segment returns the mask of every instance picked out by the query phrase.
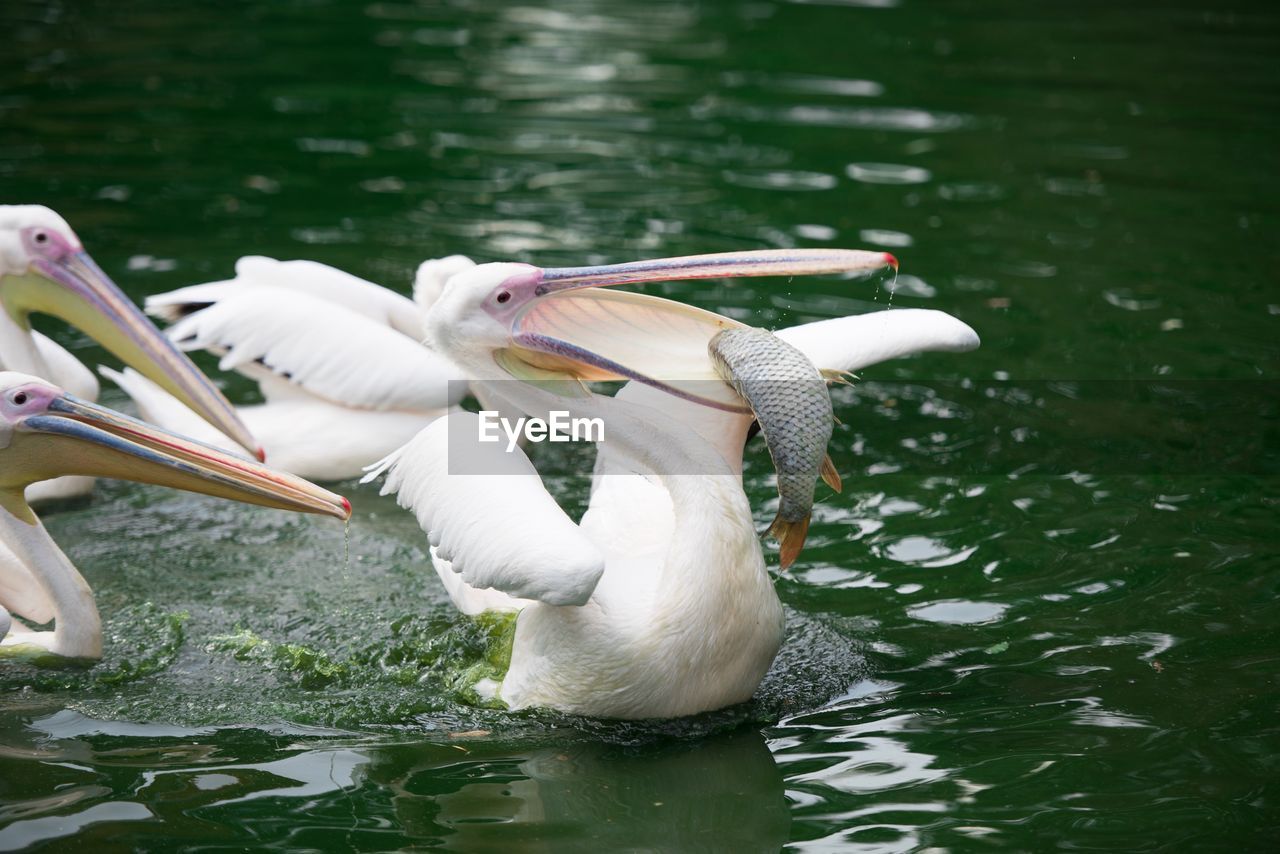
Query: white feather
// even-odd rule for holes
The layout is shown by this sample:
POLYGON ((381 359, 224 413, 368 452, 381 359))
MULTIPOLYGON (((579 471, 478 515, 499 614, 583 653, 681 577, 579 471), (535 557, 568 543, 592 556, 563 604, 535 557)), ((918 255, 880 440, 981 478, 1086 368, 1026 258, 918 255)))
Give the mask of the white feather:
MULTIPOLYGON (((363 410, 339 407, 310 395, 296 393, 292 396, 273 400, 266 404, 239 408, 238 415, 261 444, 269 464, 308 479, 326 481, 343 480, 361 476, 365 467, 403 445, 445 410, 414 412, 363 410)), ((155 384, 128 368, 123 373, 100 367, 100 371, 127 392, 138 407, 141 417, 166 429, 233 452, 240 448, 155 384)))
POLYGON ((464 255, 453 255, 442 258, 428 260, 421 263, 416 271, 413 292, 414 301, 424 314, 437 302, 449 278, 458 273, 476 266, 474 261, 464 255))
MULTIPOLYGON (((977 334, 965 323, 941 311, 918 309, 895 309, 809 323, 779 330, 774 333, 802 351, 819 368, 853 372, 886 360, 931 351, 962 352, 974 349, 980 344, 977 334)), ((752 420, 751 416, 731 413, 699 405, 636 382, 629 382, 618 393, 617 398, 658 410, 695 431, 715 447, 734 470, 741 472, 742 452, 752 420)), ((607 466, 603 460, 597 467, 597 475, 631 470, 622 461, 614 460, 607 466)))
MULTIPOLYGON (((29 568, 4 543, 0 541, 0 603, 4 603, 0 609, 14 612, 37 624, 46 623, 55 618, 53 604, 29 568)), ((4 631, 0 631, 0 639, 7 633, 7 626, 4 631)))
POLYGON ((852 371, 895 358, 931 351, 964 352, 978 348, 980 341, 975 331, 965 323, 942 311, 922 309, 892 309, 860 315, 824 320, 783 329, 776 332, 779 337, 801 350, 819 368, 852 371))
POLYGON ((537 472, 521 449, 505 452, 503 443, 482 443, 477 440, 479 419, 474 413, 455 412, 432 423, 392 457, 370 471, 370 478, 387 471, 383 494, 398 493, 399 504, 413 511, 441 559, 472 588, 492 588, 512 596, 557 605, 583 605, 590 597, 604 569, 604 557, 546 491, 537 472))
POLYGON ((245 256, 237 261, 235 279, 192 286, 147 298, 145 305, 149 313, 173 323, 191 309, 262 288, 274 288, 292 291, 333 303, 414 338, 421 336, 421 314, 413 301, 388 289, 333 267, 309 260, 282 261, 262 256, 245 256))
POLYGON ((91 371, 68 351, 39 332, 32 332, 36 348, 45 361, 50 373, 47 379, 74 395, 88 401, 95 401, 99 395, 100 387, 97 379, 91 371))
POLYGON ((463 377, 452 364, 410 338, 368 318, 323 300, 299 293, 268 287, 233 295, 179 320, 167 333, 184 350, 206 349, 222 354, 220 368, 238 370, 261 380, 261 366, 316 396, 343 407, 382 410, 436 411, 458 402, 464 394, 463 377))
MULTIPOLYGON (((45 361, 49 371, 48 379, 72 394, 86 401, 96 401, 100 392, 100 385, 92 372, 68 351, 41 333, 32 331, 32 335, 38 352, 45 361)), ((29 504, 36 505, 79 497, 92 492, 95 478, 83 476, 63 476, 32 484, 26 488, 24 495, 29 504)), ((191 417, 201 420, 193 412, 191 417)))
MULTIPOLYGON (((167 430, 234 453, 243 453, 243 449, 155 383, 131 368, 118 371, 106 366, 98 366, 99 373, 129 395, 137 406, 139 415, 144 421, 161 426, 167 430)), ((250 428, 251 433, 261 442, 262 437, 250 428)))

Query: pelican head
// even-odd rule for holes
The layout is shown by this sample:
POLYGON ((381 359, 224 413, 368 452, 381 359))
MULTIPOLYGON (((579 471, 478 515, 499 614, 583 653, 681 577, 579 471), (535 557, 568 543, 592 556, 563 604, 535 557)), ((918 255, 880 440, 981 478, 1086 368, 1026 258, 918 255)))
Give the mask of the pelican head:
POLYGON ((116 478, 171 487, 270 507, 349 518, 350 506, 346 499, 298 478, 176 435, 101 406, 78 399, 43 379, 14 372, 0 372, 0 507, 21 520, 35 523, 22 495, 30 483, 65 475, 83 475, 116 478))
POLYGON ((450 256, 423 261, 416 270, 413 291, 414 301, 425 314, 439 299, 449 279, 458 273, 476 266, 475 262, 463 255, 450 256))
POLYGON ((451 276, 426 318, 427 341, 482 380, 504 375, 527 381, 562 379, 585 381, 632 379, 716 408, 741 411, 742 404, 720 380, 707 352, 707 344, 718 331, 743 325, 729 318, 666 299, 630 292, 600 290, 606 286, 692 279, 827 274, 866 274, 898 265, 889 253, 855 250, 813 249, 805 250, 760 250, 652 260, 588 267, 541 268, 526 264, 494 263, 463 269, 451 276), (491 369, 496 362, 502 375, 491 369))
MULTIPOLYGON (((35 205, 0 205, 0 303, 7 317, 0 317, 0 323, 29 339, 31 313, 48 313, 78 327, 122 360, 156 382, 228 436, 262 458, 262 452, 227 400, 198 369, 141 313, 85 251, 79 238, 62 217, 47 207, 35 205)), ((32 346, 5 340, 4 329, 0 327, 0 366, 42 373, 42 362, 32 346)))
POLYGON ((0 544, 6 553, 0 564, 0 633, 0 655, 34 655, 39 662, 47 653, 62 659, 93 661, 102 654, 101 622, 90 587, 54 543, 27 504, 23 492, 29 484, 66 474, 111 477, 172 487, 270 507, 349 518, 351 509, 347 500, 292 475, 275 472, 255 462, 186 439, 73 396, 44 380, 17 372, 0 372, 0 544), (9 620, 9 611, 34 623, 54 622, 53 631, 34 630, 9 620))

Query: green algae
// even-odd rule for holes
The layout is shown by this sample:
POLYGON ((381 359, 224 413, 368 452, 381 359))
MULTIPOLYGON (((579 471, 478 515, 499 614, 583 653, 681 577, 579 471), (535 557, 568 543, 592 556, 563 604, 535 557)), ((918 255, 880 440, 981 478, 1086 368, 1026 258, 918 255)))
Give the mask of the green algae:
POLYGON ((382 648, 373 644, 340 659, 312 645, 289 641, 273 641, 244 626, 227 635, 212 636, 206 646, 208 652, 228 654, 237 661, 254 663, 264 669, 293 678, 299 688, 306 690, 359 686, 368 682, 371 674, 402 687, 428 682, 438 682, 460 701, 490 708, 505 708, 501 701, 483 698, 476 690, 476 684, 485 679, 500 683, 509 667, 518 613, 489 613, 463 618, 435 633, 422 633, 422 623, 407 617, 391 623, 391 635, 399 641, 382 648))
POLYGON ((40 691, 91 690, 96 686, 115 686, 138 681, 162 672, 171 666, 180 655, 186 639, 186 625, 190 617, 187 610, 165 611, 149 602, 128 606, 113 614, 104 627, 104 657, 97 662, 53 656, 41 648, 26 644, 8 648, 3 658, 6 664, 0 671, 0 692, 21 687, 40 691))
POLYGON ((478 633, 483 650, 481 659, 457 673, 451 684, 452 690, 469 703, 486 708, 505 709, 505 703, 496 697, 484 697, 477 690, 478 684, 486 680, 500 684, 509 670, 518 616, 518 612, 506 612, 488 611, 469 618, 478 633))
POLYGON ((296 642, 272 642, 245 627, 232 634, 212 637, 206 647, 209 651, 228 653, 238 661, 256 663, 268 670, 290 674, 296 678, 298 687, 308 690, 322 689, 350 676, 350 669, 347 664, 335 661, 324 651, 296 642))

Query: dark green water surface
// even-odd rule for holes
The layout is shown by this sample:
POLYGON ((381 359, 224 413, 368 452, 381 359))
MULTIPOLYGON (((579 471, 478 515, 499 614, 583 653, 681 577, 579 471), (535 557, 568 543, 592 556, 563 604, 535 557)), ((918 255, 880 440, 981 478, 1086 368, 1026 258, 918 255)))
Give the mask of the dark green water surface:
MULTIPOLYGON (((775 580, 790 623, 780 660, 751 704, 685 721, 628 725, 470 707, 454 689, 459 665, 485 653, 485 631, 456 618, 429 568, 417 523, 372 487, 341 484, 357 508, 347 536, 340 524, 114 482, 44 517, 91 584, 107 624, 105 661, 87 672, 0 664, 0 849, 244 848, 655 851, 1275 850, 1280 813, 1280 560, 1277 556, 1280 263, 1280 10, 1268 2, 1127 4, 885 0, 686 2, 35 2, 0 3, 0 201, 46 203, 65 215, 106 270, 134 297, 228 275, 240 254, 322 260, 405 291, 420 259, 446 254, 570 264, 744 248, 829 245, 888 249, 902 260, 897 284, 830 280, 666 285, 665 293, 766 327, 900 306, 945 309, 975 327, 982 349, 878 365, 837 396, 835 456, 847 489, 822 500, 801 562, 775 580)), ((753 443, 745 477, 762 528, 776 509, 769 457, 753 443)), ((43 327, 91 364, 110 359, 77 334, 50 322, 43 327)), ((569 507, 581 509, 586 482, 569 474, 549 484, 569 507)), ((230 377, 227 393, 248 401, 252 386, 230 377)), ((575 463, 541 448, 539 464, 575 463)))

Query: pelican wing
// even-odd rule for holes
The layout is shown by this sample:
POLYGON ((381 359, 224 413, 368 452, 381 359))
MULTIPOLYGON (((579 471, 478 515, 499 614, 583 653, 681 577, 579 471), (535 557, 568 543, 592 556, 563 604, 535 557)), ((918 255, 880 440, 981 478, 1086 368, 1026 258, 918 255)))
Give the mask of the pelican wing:
POLYGON ((225 299, 262 288, 272 288, 294 291, 341 306, 416 339, 421 339, 421 313, 413 301, 386 288, 324 264, 306 260, 281 261, 264 256, 245 256, 237 262, 235 279, 196 285, 146 298, 146 311, 171 323, 189 314, 225 299))
POLYGON ((942 311, 922 309, 894 309, 819 321, 778 330, 776 335, 799 349, 820 369, 854 371, 891 359, 929 351, 964 352, 977 348, 981 342, 975 331, 965 323, 942 311))
POLYGON ((220 301, 243 293, 247 290, 240 281, 233 279, 192 285, 161 294, 146 296, 144 303, 145 312, 153 316, 171 324, 190 314, 208 307, 220 301))
MULTIPOLYGON (((980 343, 977 334, 965 323, 941 311, 917 309, 895 309, 810 323, 778 330, 775 334, 802 351, 820 369, 855 371, 890 359, 929 351, 962 352, 976 348, 980 343)), ((753 417, 705 407, 633 381, 626 384, 617 394, 620 399, 656 409, 684 424, 701 435, 716 448, 733 468, 741 469, 743 447, 753 417)), ((618 463, 614 462, 602 471, 615 471, 618 463)))
POLYGON ((386 471, 382 494, 397 493, 399 504, 413 511, 440 560, 449 561, 452 570, 471 588, 491 588, 515 597, 559 605, 585 605, 605 568, 604 556, 550 496, 526 455, 518 447, 507 453, 505 436, 497 443, 478 442, 480 418, 471 412, 454 412, 430 424, 410 442, 372 470, 366 481, 386 471))
POLYGON ((359 409, 421 411, 442 409, 459 401, 464 392, 463 375, 447 360, 413 340, 373 320, 332 303, 297 292, 275 288, 258 288, 227 297, 179 320, 167 333, 182 350, 207 349, 221 355, 221 369, 236 370, 263 382, 263 392, 272 400, 287 396, 289 385, 340 406, 359 409))

